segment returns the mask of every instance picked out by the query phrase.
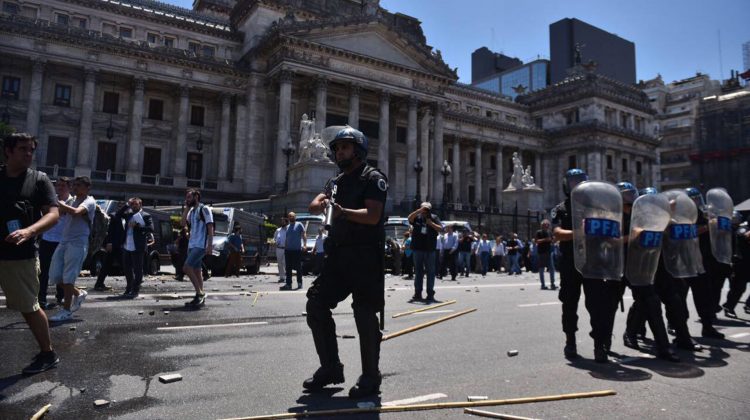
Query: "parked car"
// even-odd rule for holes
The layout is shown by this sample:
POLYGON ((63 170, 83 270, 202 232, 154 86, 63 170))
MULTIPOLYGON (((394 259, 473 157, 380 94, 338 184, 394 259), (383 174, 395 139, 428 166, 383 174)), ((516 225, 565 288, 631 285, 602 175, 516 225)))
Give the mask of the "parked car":
POLYGON ((307 239, 305 245, 306 252, 303 252, 302 259, 302 269, 304 276, 312 273, 315 265, 314 254, 315 241, 320 228, 324 226, 325 218, 323 215, 314 215, 307 213, 297 213, 296 221, 302 223, 305 229, 306 237, 307 239))
POLYGON ((403 217, 390 216, 384 224, 386 242, 385 243, 385 270, 390 271, 395 275, 400 275, 404 250, 402 247, 403 236, 405 232, 409 231, 410 225, 407 218, 403 217))
POLYGON ((265 217, 259 214, 251 213, 229 207, 211 207, 215 225, 212 250, 212 255, 205 258, 205 262, 213 276, 223 276, 226 270, 229 254, 228 238, 237 223, 242 227, 242 239, 245 249, 242 259, 242 266, 251 274, 257 274, 261 266, 266 264, 267 252, 265 229, 265 217))

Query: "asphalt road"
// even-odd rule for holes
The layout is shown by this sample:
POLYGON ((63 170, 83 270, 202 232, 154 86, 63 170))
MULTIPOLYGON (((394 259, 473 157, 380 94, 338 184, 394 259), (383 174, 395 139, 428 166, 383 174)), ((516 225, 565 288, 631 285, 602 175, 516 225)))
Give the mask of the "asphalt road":
MULTIPOLYGON (((437 299, 458 301, 453 305, 393 319, 391 315, 424 306, 407 302, 412 293, 410 280, 386 276, 386 334, 471 308, 477 311, 387 341, 382 344, 381 367, 384 377, 381 397, 352 402, 345 395, 360 373, 358 342, 349 300, 335 310, 338 335, 355 337, 338 339, 347 382, 322 394, 305 394, 300 384, 318 367, 317 358, 304 315, 305 291, 279 292, 275 274, 226 279, 213 277, 206 283, 207 305, 199 311, 185 311, 183 302, 192 296, 192 287, 165 275, 147 280, 141 298, 133 301, 112 300, 112 293, 93 292, 72 321, 52 327, 52 339, 62 361, 56 369, 27 378, 18 373, 38 350, 20 315, 4 308, 4 297, 0 296, 0 419, 26 419, 46 404, 52 404, 48 419, 216 419, 329 409, 354 408, 367 401, 379 405, 467 401, 468 395, 502 399, 606 390, 615 390, 618 395, 598 398, 480 408, 489 411, 536 418, 729 419, 748 418, 750 371, 750 315, 731 321, 720 316, 718 328, 730 338, 725 341, 697 339, 709 348, 695 355, 680 351, 683 363, 668 364, 622 346, 625 315, 618 312, 613 348, 621 357, 607 365, 594 364, 587 314, 581 300, 578 345, 583 358, 571 364, 561 356, 564 338, 560 328, 560 306, 555 291, 540 290, 535 273, 518 276, 497 275, 462 277, 459 282, 437 281, 437 299), (159 375, 181 373, 182 381, 163 385, 158 379, 159 375), (104 407, 93 406, 98 398, 112 402, 104 407), (518 350, 518 356, 508 356, 509 350, 518 350)), ((444 419, 467 417, 460 408, 352 416, 339 418, 444 419)), ((120 277, 108 281, 121 293, 124 282, 120 277)), ((692 317, 690 331, 697 337, 701 328, 692 317)), ((80 284, 91 287, 94 280, 82 277, 80 284)), ((306 276, 305 287, 314 279, 306 276)), ((626 293, 626 306, 633 302, 626 293)))

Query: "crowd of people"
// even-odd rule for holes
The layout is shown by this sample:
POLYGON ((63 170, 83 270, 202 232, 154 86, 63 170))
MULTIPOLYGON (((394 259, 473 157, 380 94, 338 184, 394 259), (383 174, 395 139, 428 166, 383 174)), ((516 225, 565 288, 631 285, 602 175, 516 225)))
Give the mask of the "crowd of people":
POLYGON ((469 230, 462 224, 444 224, 432 211, 432 203, 424 202, 408 218, 410 226, 398 245, 398 251, 402 254, 401 269, 405 279, 415 279, 415 293, 411 301, 425 301, 430 302, 434 300, 434 282, 435 278, 455 281, 459 276, 468 277, 472 272, 485 277, 490 271, 498 274, 519 275, 524 271, 538 273, 542 289, 556 289, 555 274, 560 254, 559 243, 554 240, 549 220, 543 220, 533 239, 525 241, 520 239, 517 233, 511 233, 506 236, 500 234, 494 235, 469 230), (422 297, 425 276, 427 296, 422 297), (545 280, 545 272, 549 273, 549 288, 545 280))

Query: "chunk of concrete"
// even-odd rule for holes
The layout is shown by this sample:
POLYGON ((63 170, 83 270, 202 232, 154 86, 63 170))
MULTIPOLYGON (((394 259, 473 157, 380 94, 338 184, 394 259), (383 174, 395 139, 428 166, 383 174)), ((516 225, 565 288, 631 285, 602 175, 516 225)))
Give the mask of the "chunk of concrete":
POLYGON ((99 399, 94 401, 94 405, 95 407, 99 407, 108 406, 110 403, 110 401, 102 399, 99 399))
POLYGON ((510 350, 506 352, 509 357, 513 357, 518 355, 519 353, 519 351, 517 350, 510 350))
POLYGON ((159 381, 163 383, 167 384, 179 381, 180 381, 184 378, 179 374, 167 374, 169 375, 165 375, 159 376, 159 381))

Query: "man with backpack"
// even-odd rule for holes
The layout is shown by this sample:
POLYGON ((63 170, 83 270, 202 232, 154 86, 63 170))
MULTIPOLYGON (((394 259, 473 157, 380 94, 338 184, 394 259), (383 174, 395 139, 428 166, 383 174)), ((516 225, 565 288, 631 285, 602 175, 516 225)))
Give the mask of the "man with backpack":
POLYGON ((0 193, 4 199, 0 204, 0 270, 0 287, 5 295, 7 308, 21 312, 40 348, 40 353, 35 356, 32 363, 23 369, 24 374, 35 374, 51 369, 59 363, 59 358, 52 348, 48 322, 46 315, 39 305, 37 297, 39 291, 38 262, 34 238, 49 229, 57 222, 59 216, 55 194, 51 183, 45 174, 30 169, 37 144, 36 138, 26 133, 17 133, 6 136, 3 142, 3 150, 6 160, 6 166, 0 169, 0 193))
POLYGON ((204 305, 206 295, 203 289, 202 262, 204 257, 212 254, 212 245, 214 230, 214 220, 211 210, 200 202, 201 194, 198 189, 189 189, 186 194, 185 207, 182 217, 182 227, 188 227, 190 232, 187 255, 183 269, 184 273, 189 277, 196 291, 195 297, 184 305, 198 309, 204 305))
POLYGON ((60 213, 70 215, 63 229, 62 239, 55 251, 52 258, 49 275, 51 283, 62 284, 64 291, 64 307, 56 314, 49 319, 54 322, 64 321, 72 319, 72 313, 79 309, 86 298, 87 292, 74 286, 80 272, 84 261, 88 253, 89 245, 89 239, 97 207, 96 201, 89 193, 91 186, 91 180, 85 176, 81 176, 74 179, 72 186, 76 199, 72 205, 68 205, 61 201, 57 202, 60 213))

